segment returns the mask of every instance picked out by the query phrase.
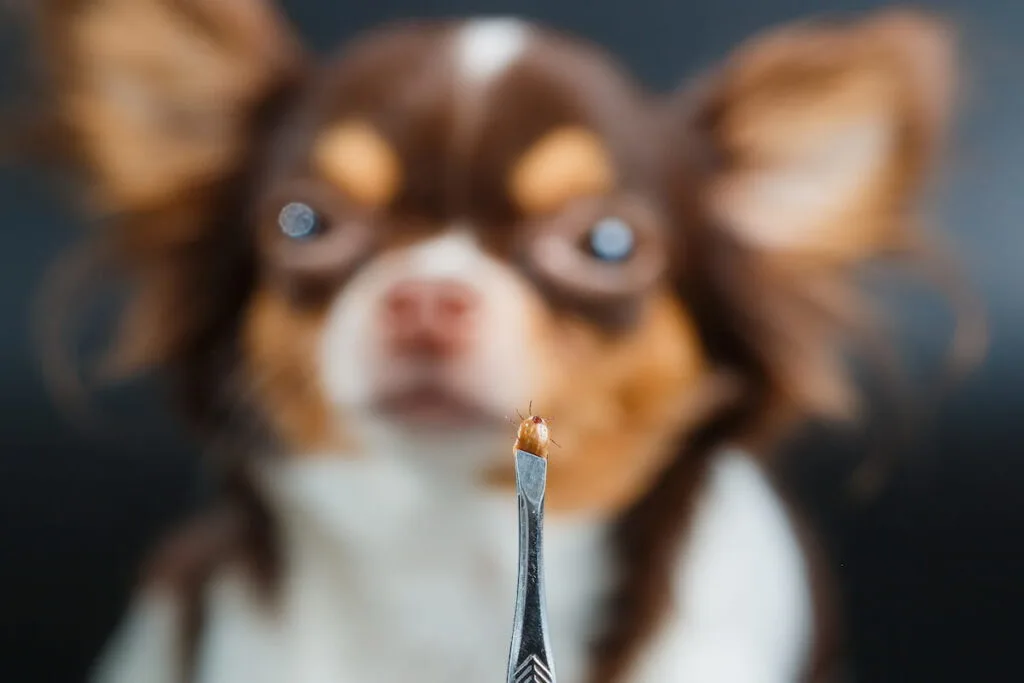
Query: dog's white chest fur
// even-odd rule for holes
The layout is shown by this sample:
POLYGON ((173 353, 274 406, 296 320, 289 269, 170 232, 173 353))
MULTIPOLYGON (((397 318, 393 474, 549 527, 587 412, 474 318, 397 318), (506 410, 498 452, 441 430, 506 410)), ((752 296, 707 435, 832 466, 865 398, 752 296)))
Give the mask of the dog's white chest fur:
MULTIPOLYGON (((517 510, 514 497, 466 486, 410 469, 406 463, 377 457, 346 462, 337 460, 294 466, 267 475, 275 481, 268 489, 282 512, 289 568, 278 615, 252 616, 237 576, 224 575, 212 593, 225 631, 240 632, 262 621, 254 641, 276 631, 276 662, 250 674, 249 681, 310 683, 424 681, 500 681, 505 674, 517 569, 517 510)), ((550 596, 549 608, 558 665, 567 680, 579 680, 585 661, 586 635, 597 627, 599 599, 610 583, 602 523, 566 520, 547 527, 546 563, 550 582, 560 588, 550 596)), ((234 679, 232 658, 224 647, 203 652, 203 681, 215 683, 234 679)))
MULTIPOLYGON (((209 587, 207 621, 198 652, 198 683, 361 683, 502 681, 505 673, 515 591, 518 537, 515 498, 442 483, 389 460, 310 463, 268 474, 285 529, 287 572, 278 606, 260 605, 240 574, 225 570, 209 587)), ((711 469, 690 535, 682 546, 669 619, 635 664, 629 683, 784 683, 797 680, 806 655, 810 626, 810 605, 802 558, 782 509, 756 466, 741 455, 723 454, 711 469)), ((597 521, 550 518, 545 539, 549 610, 555 666, 560 683, 585 683, 591 638, 602 628, 602 599, 615 578, 603 525, 597 521)), ((141 599, 115 642, 99 676, 103 683, 161 683, 174 681, 174 644, 167 624, 174 611, 141 599)))

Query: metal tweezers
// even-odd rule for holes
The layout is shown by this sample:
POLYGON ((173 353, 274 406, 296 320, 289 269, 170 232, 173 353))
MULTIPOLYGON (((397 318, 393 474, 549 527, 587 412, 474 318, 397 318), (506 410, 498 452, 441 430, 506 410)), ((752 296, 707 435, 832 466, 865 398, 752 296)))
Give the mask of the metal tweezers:
POLYGON ((516 477, 519 517, 519 553, 518 580, 514 621, 507 673, 507 683, 556 683, 548 632, 542 544, 543 540, 543 508, 546 486, 547 460, 522 450, 515 450, 516 477))

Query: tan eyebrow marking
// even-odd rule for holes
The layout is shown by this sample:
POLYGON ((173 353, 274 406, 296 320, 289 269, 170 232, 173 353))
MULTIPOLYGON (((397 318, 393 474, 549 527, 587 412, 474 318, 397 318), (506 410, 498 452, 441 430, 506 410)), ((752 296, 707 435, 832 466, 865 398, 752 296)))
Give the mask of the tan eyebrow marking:
POLYGON ((544 136, 527 150, 512 168, 508 181, 508 193, 526 215, 538 215, 553 211, 572 199, 609 192, 615 181, 614 167, 609 153, 602 141, 593 132, 581 127, 573 126, 560 128, 544 136))
POLYGON ((398 156, 394 149, 369 123, 359 120, 349 120, 333 126, 321 134, 316 141, 313 150, 313 162, 318 171, 356 202, 372 207, 380 207, 389 202, 397 193, 402 180, 402 172, 398 156))

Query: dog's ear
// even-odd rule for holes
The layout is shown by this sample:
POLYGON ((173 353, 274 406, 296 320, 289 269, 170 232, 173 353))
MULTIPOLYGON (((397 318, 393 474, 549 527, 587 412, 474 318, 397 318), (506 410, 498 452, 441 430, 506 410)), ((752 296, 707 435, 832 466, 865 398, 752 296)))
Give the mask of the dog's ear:
MULTIPOLYGON (((232 313, 244 284, 244 236, 238 233, 245 207, 239 189, 252 171, 282 103, 307 72, 308 59, 285 19, 274 10, 270 0, 34 0, 26 8, 28 24, 35 30, 33 51, 41 66, 39 115, 32 122, 28 153, 84 181, 86 211, 104 220, 88 237, 89 254, 101 254, 114 272, 126 275, 133 291, 111 354, 112 369, 121 374, 169 363, 195 347, 232 313)), ((45 355, 52 373, 70 377, 74 372, 64 366, 66 331, 51 332, 57 322, 71 317, 71 309, 93 290, 96 266, 71 268, 62 262, 53 272, 39 307, 45 355)))
POLYGON ((90 183, 92 200, 105 212, 148 211, 228 173, 248 143, 249 121, 262 99, 302 62, 301 52, 285 21, 263 0, 40 0, 35 10, 41 32, 38 44, 51 87, 50 109, 62 134, 63 151, 71 150, 90 183))
POLYGON ((838 348, 845 334, 867 329, 866 308, 846 277, 855 266, 878 256, 919 252, 923 243, 912 210, 943 141, 953 101, 956 51, 952 32, 939 20, 908 12, 886 12, 848 23, 810 23, 778 28, 740 47, 722 66, 677 98, 668 124, 685 135, 673 149, 685 149, 686 162, 672 177, 671 198, 685 215, 683 271, 689 291, 698 293, 705 327, 718 337, 717 348, 728 348, 789 412, 846 416, 856 405, 838 348))
POLYGON ((912 202, 943 136, 953 93, 954 49, 950 29, 935 19, 918 14, 888 12, 848 25, 800 25, 776 30, 739 49, 716 76, 697 115, 700 132, 713 151, 716 165, 705 189, 706 210, 714 221, 746 244, 768 255, 850 261, 872 256, 891 248, 900 248, 905 235, 908 203, 912 202))

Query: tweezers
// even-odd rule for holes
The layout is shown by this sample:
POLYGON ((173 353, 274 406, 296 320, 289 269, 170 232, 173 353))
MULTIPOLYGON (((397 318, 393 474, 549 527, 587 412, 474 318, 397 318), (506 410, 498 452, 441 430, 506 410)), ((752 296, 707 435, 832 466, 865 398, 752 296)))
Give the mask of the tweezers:
POLYGON ((543 509, 546 487, 547 459, 519 449, 515 450, 519 529, 519 558, 516 603, 507 673, 507 683, 555 683, 548 628, 542 546, 543 540, 543 509))

